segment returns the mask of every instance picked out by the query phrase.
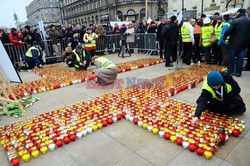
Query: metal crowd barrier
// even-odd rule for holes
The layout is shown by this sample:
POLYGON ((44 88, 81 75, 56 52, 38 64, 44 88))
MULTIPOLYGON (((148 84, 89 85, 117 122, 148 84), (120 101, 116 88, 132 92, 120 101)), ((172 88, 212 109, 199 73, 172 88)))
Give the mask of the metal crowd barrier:
MULTIPOLYGON (((45 49, 45 55, 44 59, 46 62, 55 60, 58 61, 62 60, 62 53, 68 45, 70 41, 66 38, 62 38, 64 39, 48 40, 36 41, 31 44, 24 43, 20 43, 18 47, 12 43, 6 44, 4 46, 13 63, 18 63, 24 61, 24 56, 28 49, 29 48, 33 45, 43 45, 45 49)), ((157 35, 153 33, 151 34, 147 34, 135 33, 134 36, 134 42, 130 43, 128 43, 129 47, 130 50, 134 50, 136 49, 139 51, 143 51, 150 55, 153 51, 157 51, 156 36, 157 35)), ((109 35, 103 36, 98 38, 96 42, 96 48, 97 48, 96 52, 114 52, 119 50, 121 46, 122 35, 118 35, 114 34, 115 35, 109 35)))
POLYGON ((44 59, 46 62, 51 61, 51 59, 58 61, 62 60, 62 53, 68 45, 68 39, 64 38, 62 39, 50 40, 35 41, 31 44, 24 43, 20 43, 17 45, 10 43, 4 45, 5 49, 13 63, 19 63, 24 61, 24 57, 28 49, 33 45, 37 45, 44 46, 45 50, 44 49, 45 55, 44 59))

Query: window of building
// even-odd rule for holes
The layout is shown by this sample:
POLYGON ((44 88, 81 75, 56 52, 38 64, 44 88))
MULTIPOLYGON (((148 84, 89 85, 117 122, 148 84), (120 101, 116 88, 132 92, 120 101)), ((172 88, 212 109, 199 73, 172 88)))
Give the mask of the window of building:
POLYGON ((145 20, 145 16, 146 16, 145 12, 145 8, 144 8, 140 10, 140 20, 145 20))
POLYGON ((118 19, 122 21, 123 19, 123 13, 121 11, 117 11, 117 15, 118 19))
POLYGON ((135 11, 133 9, 129 9, 127 12, 127 15, 135 15, 135 11))

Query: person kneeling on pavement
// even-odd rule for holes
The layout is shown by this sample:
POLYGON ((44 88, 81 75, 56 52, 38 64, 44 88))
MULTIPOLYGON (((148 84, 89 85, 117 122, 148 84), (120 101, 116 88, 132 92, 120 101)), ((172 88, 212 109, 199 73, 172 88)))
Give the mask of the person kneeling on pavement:
POLYGON ((96 67, 96 70, 94 71, 95 75, 96 73, 97 79, 96 83, 103 85, 107 85, 112 83, 116 80, 118 72, 117 66, 111 61, 108 59, 104 57, 94 56, 92 59, 93 62, 96 67))
POLYGON ((43 67, 42 54, 43 48, 41 46, 37 45, 35 46, 33 46, 29 48, 24 57, 25 65, 18 64, 17 69, 19 70, 17 71, 24 70, 28 70, 32 69, 36 66, 39 67, 43 67))
POLYGON ((90 60, 91 62, 90 57, 87 56, 89 55, 86 55, 84 46, 81 44, 77 46, 72 52, 72 63, 74 64, 75 68, 76 71, 83 70, 87 70, 87 69, 89 66, 90 60))
POLYGON ((195 117, 192 120, 192 125, 195 125, 198 121, 198 119, 201 115, 203 111, 207 110, 216 113, 229 115, 236 114, 241 114, 245 112, 246 110, 245 104, 242 99, 240 95, 241 90, 238 84, 232 77, 232 76, 224 72, 221 73, 217 71, 211 71, 208 75, 203 84, 202 88, 202 92, 200 96, 197 101, 197 105, 195 113, 195 117))

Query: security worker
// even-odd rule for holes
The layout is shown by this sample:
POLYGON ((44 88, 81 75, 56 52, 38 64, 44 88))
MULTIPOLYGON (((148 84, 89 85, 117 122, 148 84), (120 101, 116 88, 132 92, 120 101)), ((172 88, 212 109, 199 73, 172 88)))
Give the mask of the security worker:
POLYGON ((87 30, 87 33, 84 34, 83 40, 85 43, 85 47, 87 56, 91 58, 90 59, 96 55, 96 40, 98 37, 98 35, 94 33, 93 34, 93 30, 90 26, 87 30))
POLYGON ((76 71, 81 70, 87 70, 88 67, 90 62, 90 58, 86 55, 85 51, 84 46, 80 44, 80 45, 77 46, 72 52, 72 61, 75 67, 75 69, 76 71))
POLYGON ((232 20, 231 20, 229 15, 227 14, 226 13, 223 17, 224 22, 222 28, 221 35, 220 33, 220 38, 217 44, 220 46, 221 46, 221 51, 223 58, 223 60, 222 65, 227 66, 228 66, 228 61, 229 45, 229 36, 224 42, 223 38, 225 33, 230 26, 232 22, 232 20))
POLYGON ((43 67, 42 55, 41 54, 43 50, 44 49, 40 46, 39 45, 35 45, 35 46, 30 47, 26 53, 24 57, 25 65, 19 64, 17 66, 18 71, 23 70, 28 70, 32 69, 36 66, 39 67, 43 67))
POLYGON ((107 85, 112 83, 116 80, 118 72, 117 67, 113 62, 108 59, 104 57, 103 57, 96 56, 92 58, 92 62, 93 60, 95 67, 96 65, 96 70, 94 71, 97 77, 97 83, 103 85, 107 85))
POLYGON ((194 28, 194 37, 195 41, 194 50, 193 62, 196 63, 197 61, 199 66, 201 59, 201 54, 200 56, 201 50, 201 48, 199 44, 201 36, 201 26, 199 22, 197 21, 194 28))
POLYGON ((230 115, 233 114, 241 114, 245 112, 246 110, 245 104, 242 99, 240 95, 241 90, 238 84, 232 77, 232 76, 226 73, 221 73, 217 71, 211 71, 208 75, 203 84, 202 88, 202 92, 200 96, 197 101, 197 105, 195 113, 195 117, 191 120, 193 125, 197 123, 199 117, 201 116, 202 112, 206 110, 217 113, 230 115))
POLYGON ((222 30, 222 28, 224 24, 222 21, 222 16, 219 16, 217 19, 217 24, 216 24, 214 29, 216 38, 216 43, 215 43, 213 48, 214 50, 214 64, 218 64, 217 63, 220 65, 222 65, 223 57, 221 51, 221 46, 220 46, 217 44, 220 39, 221 34, 222 30))
POLYGON ((183 62, 187 64, 188 65, 192 64, 191 63, 192 51, 193 46, 195 41, 194 42, 194 38, 193 25, 192 27, 191 23, 193 20, 192 18, 188 18, 187 21, 188 22, 184 22, 182 27, 181 28, 181 33, 183 45, 183 62))
POLYGON ((210 65, 211 57, 211 45, 212 47, 211 37, 214 32, 213 26, 209 23, 211 22, 210 17, 209 19, 208 17, 204 19, 203 22, 204 25, 203 26, 201 29, 201 34, 200 47, 202 43, 202 45, 204 49, 205 57, 208 65, 209 63, 210 65))

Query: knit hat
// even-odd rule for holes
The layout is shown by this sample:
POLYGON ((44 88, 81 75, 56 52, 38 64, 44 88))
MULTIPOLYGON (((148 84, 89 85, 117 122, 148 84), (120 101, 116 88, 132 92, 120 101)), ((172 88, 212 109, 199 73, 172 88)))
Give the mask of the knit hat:
POLYGON ((208 74, 207 79, 207 81, 208 85, 213 86, 221 85, 224 81, 224 80, 220 72, 216 71, 212 71, 208 74))

